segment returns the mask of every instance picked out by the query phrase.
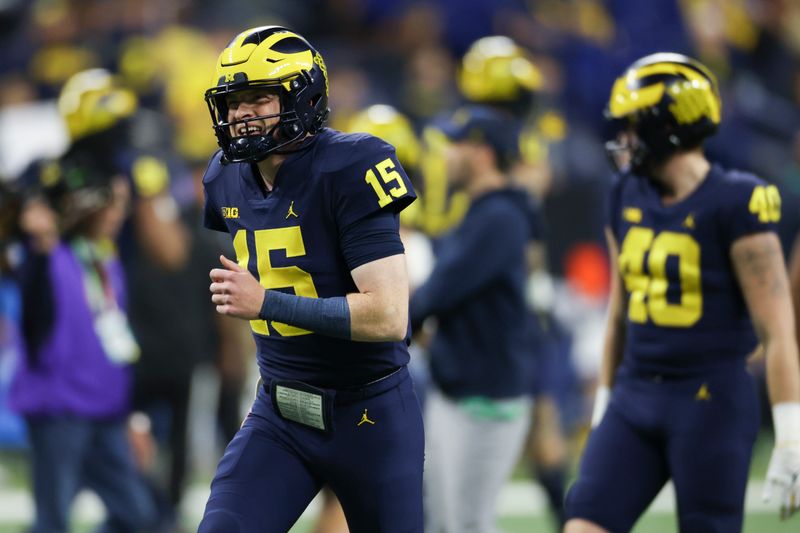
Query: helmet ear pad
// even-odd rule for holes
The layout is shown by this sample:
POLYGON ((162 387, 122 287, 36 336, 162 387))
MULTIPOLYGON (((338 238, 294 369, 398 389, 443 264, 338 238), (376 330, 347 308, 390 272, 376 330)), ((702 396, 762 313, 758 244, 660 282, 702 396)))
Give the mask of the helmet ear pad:
POLYGON ((294 138, 303 133, 316 134, 321 130, 328 117, 329 111, 327 107, 326 82, 323 73, 316 63, 311 70, 304 70, 295 78, 289 82, 289 89, 281 92, 282 102, 282 111, 294 111, 294 116, 285 116, 281 119, 280 128, 281 134, 287 138, 294 138))

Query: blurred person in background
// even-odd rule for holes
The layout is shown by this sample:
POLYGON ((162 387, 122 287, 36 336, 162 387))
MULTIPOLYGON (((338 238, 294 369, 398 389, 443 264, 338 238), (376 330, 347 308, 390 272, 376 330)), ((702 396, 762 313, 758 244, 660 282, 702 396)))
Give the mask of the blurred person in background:
POLYGON ((131 365, 140 354, 126 315, 127 298, 124 277, 114 244, 130 205, 129 182, 95 155, 72 150, 57 161, 40 164, 37 177, 43 191, 26 202, 19 222, 26 239, 25 260, 19 270, 22 290, 25 355, 14 378, 10 398, 12 406, 26 417, 31 451, 32 487, 37 514, 31 531, 68 531, 70 505, 80 488, 89 488, 96 492, 107 509, 104 531, 137 531, 155 526, 159 516, 138 471, 127 439, 126 422, 130 409, 131 365))
POLYGON ((740 531, 751 454, 758 427, 758 405, 753 378, 746 371, 745 359, 760 340, 766 354, 767 375, 775 427, 775 445, 766 476, 764 497, 778 499, 782 519, 792 515, 800 505, 800 368, 787 275, 775 227, 781 216, 779 191, 753 175, 712 165, 703 154, 703 143, 720 125, 721 104, 715 75, 698 61, 679 54, 659 53, 640 58, 613 85, 605 115, 619 127, 619 136, 606 145, 621 173, 612 190, 606 233, 612 261, 612 288, 601 374, 591 432, 576 481, 566 496, 567 532, 628 531, 669 479, 674 481, 681 532, 740 531))
MULTIPOLYGON (((25 442, 24 421, 8 406, 8 395, 15 370, 22 355, 21 322, 21 296, 14 269, 19 259, 19 214, 22 203, 22 196, 13 182, 5 182, 0 177, 0 448, 22 448, 25 442)), ((0 464, 0 477, 5 470, 0 464)))
MULTIPOLYGON (((68 130, 70 141, 70 151, 75 154, 93 155, 115 172, 127 177, 132 193, 130 232, 152 261, 165 268, 177 268, 185 263, 187 252, 186 230, 180 222, 174 200, 169 192, 169 169, 156 143, 159 138, 138 112, 138 102, 135 93, 126 87, 108 70, 96 68, 79 72, 67 80, 59 95, 58 106, 68 130)), ((128 249, 123 249, 123 255, 127 255, 128 249)))
POLYGON ((131 321, 143 353, 136 367, 135 406, 152 417, 154 433, 160 445, 155 463, 149 469, 157 490, 164 493, 165 504, 180 524, 178 513, 189 476, 191 452, 199 453, 196 439, 191 441, 190 422, 194 395, 219 395, 217 415, 204 419, 214 425, 204 436, 219 436, 209 448, 217 449, 219 440, 224 447, 232 439, 242 420, 241 397, 246 375, 241 330, 247 328, 235 320, 217 315, 203 291, 207 284, 208 269, 215 264, 220 253, 231 248, 229 243, 202 229, 202 174, 216 145, 213 133, 207 129, 207 112, 205 102, 185 95, 204 92, 217 55, 207 37, 198 30, 170 24, 149 40, 137 35, 125 41, 120 54, 120 70, 144 101, 162 101, 163 115, 150 111, 150 120, 162 126, 150 132, 151 156, 161 156, 162 164, 151 167, 162 174, 152 192, 161 198, 156 205, 165 221, 182 234, 180 256, 168 264, 155 260, 147 251, 147 240, 136 236, 125 264, 133 294, 131 301, 131 321), (196 377, 213 364, 213 383, 208 389, 196 377))
POLYGON ((544 488, 558 528, 563 527, 563 504, 567 463, 567 445, 560 413, 570 393, 570 375, 574 373, 564 342, 567 335, 555 320, 552 307, 553 283, 548 264, 543 203, 550 187, 552 171, 549 159, 550 146, 564 139, 566 126, 564 119, 554 110, 543 103, 545 84, 544 75, 528 52, 507 36, 486 36, 474 42, 464 54, 457 79, 461 94, 468 101, 488 106, 505 115, 508 127, 518 130, 519 156, 514 161, 509 175, 515 184, 529 193, 531 204, 529 208, 530 239, 526 251, 527 273, 526 289, 527 315, 525 329, 529 334, 526 348, 535 358, 536 364, 531 376, 531 393, 535 398, 530 434, 526 452, 536 478, 544 488))
POLYGON ((451 143, 446 151, 448 177, 453 187, 468 193, 471 207, 461 223, 438 244, 437 261, 429 278, 413 293, 410 307, 413 330, 417 331, 427 317, 436 317, 437 327, 429 349, 432 385, 426 399, 426 532, 494 532, 496 499, 515 466, 523 448, 531 417, 530 380, 533 357, 526 344, 525 309, 526 246, 530 238, 529 198, 525 192, 515 188, 508 173, 518 153, 518 137, 505 116, 487 107, 471 106, 461 108, 438 124, 451 143))
POLYGON ((158 125, 163 119, 159 114, 139 108, 137 95, 106 69, 89 69, 73 75, 63 86, 57 105, 69 132, 71 157, 90 159, 127 180, 132 196, 118 242, 129 292, 128 316, 140 349, 140 356, 134 366, 133 403, 140 412, 136 419, 151 427, 146 415, 154 413, 152 407, 162 400, 168 407, 167 430, 156 434, 167 433, 166 445, 153 449, 150 431, 132 431, 132 442, 141 468, 152 478, 151 487, 163 513, 172 515, 182 495, 186 460, 186 425, 192 368, 214 345, 213 328, 199 327, 205 303, 201 299, 189 305, 196 290, 204 285, 203 263, 210 265, 216 253, 215 248, 204 257, 199 256, 188 229, 181 219, 180 209, 170 191, 171 178, 169 145, 158 131, 158 125), (168 451, 168 479, 160 480, 155 458, 163 457, 165 447, 168 451), (187 272, 191 265, 189 259, 197 260, 194 279, 187 272), (167 301, 162 300, 165 293, 172 294, 167 301))
MULTIPOLYGON (((154 483, 152 488, 162 494, 164 504, 179 524, 178 510, 184 494, 189 466, 189 425, 193 378, 196 369, 201 365, 214 365, 223 355, 223 340, 233 340, 238 347, 224 352, 242 358, 241 343, 236 343, 235 330, 230 337, 222 332, 224 317, 220 321, 204 292, 208 284, 208 269, 215 264, 220 253, 228 248, 202 228, 202 192, 194 197, 189 197, 176 205, 178 221, 185 229, 186 259, 182 264, 167 269, 152 260, 137 238, 131 243, 132 249, 125 266, 131 289, 130 312, 131 323, 141 349, 141 357, 135 366, 134 407, 152 419, 153 433, 159 445, 155 462, 146 468, 154 483)), ((222 365, 220 394, 235 412, 226 416, 226 423, 238 428, 243 416, 239 404, 244 375, 232 362, 222 365)), ((183 180, 193 181, 191 176, 170 178, 173 183, 183 180)), ((228 429, 224 446, 233 436, 228 429)))
POLYGON ((251 411, 220 461, 200 528, 200 532, 288 531, 323 485, 328 484, 341 502, 351 532, 422 531, 422 474, 424 442, 421 413, 408 372, 408 280, 399 229, 399 214, 416 196, 392 146, 370 135, 344 134, 324 127, 329 112, 327 67, 321 55, 301 36, 280 26, 249 28, 233 38, 220 55, 212 87, 205 93, 221 150, 212 159, 204 179, 206 197, 205 226, 231 235, 238 262, 220 256, 221 267, 210 271, 212 299, 219 313, 251 321, 261 379, 251 411))

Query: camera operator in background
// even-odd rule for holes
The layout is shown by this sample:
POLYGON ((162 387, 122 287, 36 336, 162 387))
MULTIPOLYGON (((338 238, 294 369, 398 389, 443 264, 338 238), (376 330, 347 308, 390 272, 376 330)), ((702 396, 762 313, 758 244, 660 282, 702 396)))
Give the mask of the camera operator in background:
POLYGON ((19 224, 25 239, 24 260, 19 270, 23 306, 22 325, 25 353, 14 379, 10 397, 11 406, 25 417, 30 441, 33 496, 37 507, 33 532, 67 531, 72 500, 81 488, 90 488, 96 492, 107 508, 106 531, 134 531, 155 526, 158 519, 154 504, 138 473, 127 439, 131 367, 140 352, 127 321, 125 280, 114 243, 130 206, 130 187, 126 179, 85 151, 70 150, 58 161, 40 163, 32 175, 39 178, 22 210, 19 224))

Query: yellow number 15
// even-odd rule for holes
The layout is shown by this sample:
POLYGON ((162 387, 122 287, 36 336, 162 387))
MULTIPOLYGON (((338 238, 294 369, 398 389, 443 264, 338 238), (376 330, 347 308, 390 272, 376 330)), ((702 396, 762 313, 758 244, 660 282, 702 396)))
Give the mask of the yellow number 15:
MULTIPOLYGON (((296 295, 316 298, 318 295, 311 275, 297 266, 273 267, 270 258, 271 251, 284 250, 287 258, 305 256, 306 252, 302 237, 300 225, 290 227, 258 230, 254 232, 257 267, 260 283, 266 289, 293 288, 296 295)), ((233 242, 238 264, 247 270, 250 256, 250 252, 247 245, 247 230, 240 229, 236 232, 233 242)), ((278 322, 273 321, 272 325, 281 336, 293 336, 309 334, 310 331, 278 322)), ((266 320, 251 320, 251 328, 255 333, 266 336, 270 335, 266 320)))
POLYGON ((681 327, 690 327, 702 317, 702 300, 699 243, 689 234, 665 231, 655 235, 653 229, 635 226, 626 233, 619 258, 619 268, 630 296, 628 304, 628 317, 632 322, 645 323, 649 319, 658 326, 681 327), (667 299, 669 284, 666 272, 667 259, 671 256, 676 257, 678 262, 680 285, 680 303, 670 303, 667 299), (649 251, 647 262, 648 272, 645 272, 645 255, 649 251))
POLYGON ((407 193, 407 188, 400 174, 395 170, 395 166, 391 158, 387 158, 379 163, 375 166, 384 184, 388 185, 394 181, 397 185, 388 190, 388 194, 380 183, 372 168, 366 172, 365 180, 374 190, 378 197, 378 204, 382 208, 392 202, 394 198, 399 198, 407 193))

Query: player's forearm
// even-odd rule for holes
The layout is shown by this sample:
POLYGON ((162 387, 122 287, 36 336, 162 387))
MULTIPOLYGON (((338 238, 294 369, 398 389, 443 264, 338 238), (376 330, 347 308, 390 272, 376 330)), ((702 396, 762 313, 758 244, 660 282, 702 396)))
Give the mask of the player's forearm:
POLYGON ((353 293, 346 295, 351 317, 351 338, 356 341, 379 342, 394 342, 404 340, 407 334, 408 322, 408 301, 400 298, 390 298, 374 293, 353 293))
POLYGON ((615 372, 622 359, 626 332, 626 324, 625 319, 627 311, 625 292, 623 288, 623 281, 619 274, 619 267, 617 262, 618 252, 618 245, 611 229, 606 226, 605 231, 611 266, 611 282, 606 329, 600 372, 598 379, 598 386, 610 389, 613 384, 615 372))
POLYGON ((314 298, 303 297, 270 290, 265 290, 262 307, 258 317, 264 320, 276 321, 313 331, 319 334, 356 341, 379 342, 401 341, 406 337, 408 314, 407 307, 397 304, 392 304, 377 294, 367 293, 358 293, 350 294, 346 297, 314 298))
POLYGON ((591 420, 591 427, 595 428, 600 424, 610 401, 615 372, 622 359, 625 333, 625 321, 622 312, 621 295, 619 285, 612 281, 612 289, 607 321, 603 352, 591 420))
POLYGON ((800 402, 800 363, 796 341, 788 333, 777 338, 762 339, 766 356, 766 375, 770 400, 772 405, 789 402, 800 402))
POLYGON ((318 298, 304 297, 272 290, 265 290, 258 318, 269 321, 275 321, 315 332, 319 334, 351 340, 352 336, 351 331, 351 318, 349 306, 344 296, 325 298, 318 298))
MULTIPOLYGON (((795 240, 794 251, 790 260, 788 273, 790 286, 790 290, 794 312, 795 336, 800 335, 800 247, 800 236, 795 240)), ((798 339, 798 345, 800 345, 800 339, 798 339)))
POLYGON ((412 299, 411 310, 412 323, 417 324, 430 316, 435 316, 455 309, 481 291, 490 283, 508 269, 515 251, 523 245, 525 239, 507 239, 493 244, 490 239, 474 239, 468 243, 462 243, 460 251, 452 254, 445 260, 438 263, 429 277, 415 292, 412 299))
POLYGON ((800 364, 794 326, 794 311, 789 293, 789 283, 779 239, 774 233, 763 232, 740 238, 731 246, 731 259, 756 332, 765 352, 767 376, 770 398, 773 404, 800 401, 800 364))
POLYGON ((597 385, 606 387, 610 389, 613 385, 615 373, 623 357, 623 352, 625 332, 625 323, 621 316, 609 316, 599 376, 597 385))

